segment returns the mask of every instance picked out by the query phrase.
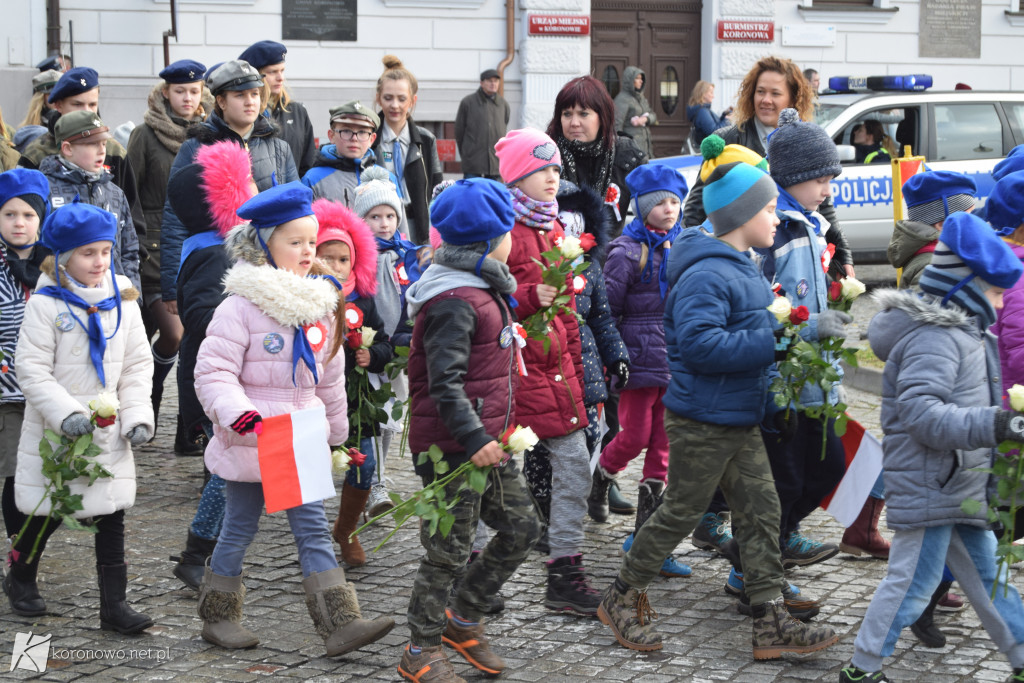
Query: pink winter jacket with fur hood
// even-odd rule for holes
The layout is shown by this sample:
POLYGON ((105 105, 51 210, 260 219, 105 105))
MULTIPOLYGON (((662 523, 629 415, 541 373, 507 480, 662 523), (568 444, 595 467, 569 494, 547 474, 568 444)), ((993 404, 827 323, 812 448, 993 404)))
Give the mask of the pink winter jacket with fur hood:
POLYGON ((216 309, 198 354, 195 373, 197 395, 215 431, 204 455, 209 471, 229 481, 260 482, 256 434, 238 435, 229 427, 243 414, 254 409, 264 418, 325 405, 330 445, 341 445, 348 436, 347 402, 344 378, 344 354, 340 352, 328 362, 333 340, 334 312, 339 294, 330 282, 317 278, 305 278, 267 265, 261 249, 252 242, 253 229, 247 225, 233 229, 225 244, 236 263, 225 275, 224 286, 228 297, 216 309), (300 360, 292 384, 292 350, 296 326, 319 322, 328 330, 322 348, 315 353, 319 383, 314 383, 313 375, 300 360))

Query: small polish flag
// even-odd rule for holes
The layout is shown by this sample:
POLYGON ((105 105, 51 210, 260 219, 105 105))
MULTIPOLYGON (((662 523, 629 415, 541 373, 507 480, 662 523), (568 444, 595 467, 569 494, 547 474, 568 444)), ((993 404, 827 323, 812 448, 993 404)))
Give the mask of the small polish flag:
POLYGON ((297 411, 293 413, 264 418, 262 432, 258 437, 258 456, 266 509, 268 514, 336 496, 331 469, 331 457, 328 439, 325 406, 321 406, 297 411))
POLYGON ((881 442, 864 429, 862 425, 852 419, 848 421, 846 433, 841 438, 845 450, 846 468, 845 475, 835 489, 821 501, 821 506, 844 527, 849 527, 856 521, 883 467, 883 451, 881 442))

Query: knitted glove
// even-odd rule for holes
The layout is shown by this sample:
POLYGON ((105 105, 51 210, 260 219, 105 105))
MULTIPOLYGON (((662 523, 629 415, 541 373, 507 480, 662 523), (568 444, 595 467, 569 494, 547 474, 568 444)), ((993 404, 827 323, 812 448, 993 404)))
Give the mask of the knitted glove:
POLYGON ((231 425, 231 429, 240 435, 245 435, 254 432, 258 435, 262 433, 262 416, 256 411, 248 411, 242 415, 231 425))
POLYGON ((148 442, 153 436, 149 427, 144 424, 139 424, 129 430, 127 434, 127 438, 132 446, 139 446, 148 442))
POLYGON ((844 339, 848 336, 844 327, 853 320, 852 316, 844 312, 833 310, 827 310, 817 314, 817 331, 819 340, 829 337, 834 337, 844 339))
POLYGON ((995 415, 995 435, 998 442, 1009 441, 1024 442, 1024 414, 1011 410, 999 410, 995 415))
POLYGON ((629 377, 629 366, 628 362, 621 360, 614 362, 609 369, 610 374, 617 378, 617 382, 614 388, 617 390, 621 390, 627 384, 629 377))
POLYGON ((86 415, 79 413, 73 413, 64 419, 61 425, 61 431, 69 437, 74 438, 94 431, 95 427, 86 415))

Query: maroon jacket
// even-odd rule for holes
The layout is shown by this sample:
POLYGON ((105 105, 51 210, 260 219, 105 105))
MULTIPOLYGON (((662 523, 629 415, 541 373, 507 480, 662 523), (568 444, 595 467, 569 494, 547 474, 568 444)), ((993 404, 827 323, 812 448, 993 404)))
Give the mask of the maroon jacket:
MULTIPOLYGON (((553 322, 549 335, 550 343, 547 353, 541 340, 529 339, 523 353, 527 375, 521 378, 516 395, 516 416, 520 425, 531 427, 540 439, 567 435, 588 425, 583 399, 582 381, 583 371, 580 333, 576 314, 563 314, 553 322)), ((551 248, 547 230, 538 229, 516 222, 512 232, 512 244, 508 265, 519 286, 514 295, 519 304, 516 313, 519 320, 523 321, 539 309, 536 286, 542 283, 541 268, 533 259, 542 260, 541 253, 551 248)), ((575 297, 570 297, 570 304, 575 310, 575 297)))

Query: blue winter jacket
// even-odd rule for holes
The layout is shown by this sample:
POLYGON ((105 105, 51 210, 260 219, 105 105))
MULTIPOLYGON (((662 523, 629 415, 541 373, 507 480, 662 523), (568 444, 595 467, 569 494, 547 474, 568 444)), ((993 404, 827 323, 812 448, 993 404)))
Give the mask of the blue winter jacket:
POLYGON ((696 130, 696 142, 698 146, 705 138, 719 129, 730 124, 729 120, 724 116, 720 116, 711 111, 711 104, 703 104, 699 105, 687 105, 687 116, 692 125, 696 130))
POLYGON ((665 329, 671 380, 663 400, 667 409, 680 416, 706 423, 739 426, 754 426, 764 418, 770 380, 774 373, 774 318, 767 308, 773 300, 773 292, 748 254, 698 230, 686 230, 670 253, 668 267, 669 292, 665 310, 665 329))

